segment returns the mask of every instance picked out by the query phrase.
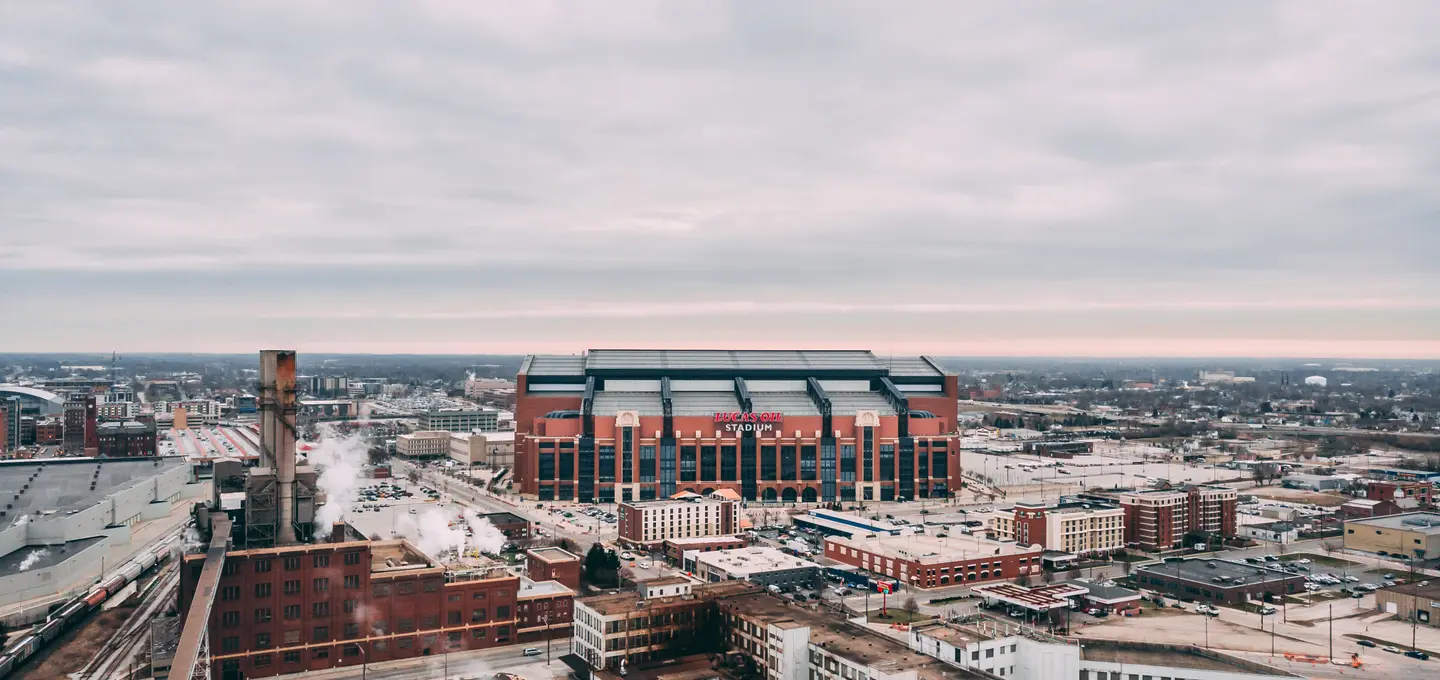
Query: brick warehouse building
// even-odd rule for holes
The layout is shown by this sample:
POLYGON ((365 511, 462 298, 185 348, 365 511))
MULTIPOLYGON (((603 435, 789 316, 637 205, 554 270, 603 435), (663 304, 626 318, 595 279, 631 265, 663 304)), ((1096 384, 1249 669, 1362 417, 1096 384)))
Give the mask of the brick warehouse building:
POLYGON ((729 488, 745 500, 820 501, 885 500, 946 497, 959 486, 957 377, 928 357, 881 358, 868 351, 593 350, 581 356, 527 356, 517 377, 516 474, 520 491, 526 498, 610 502, 664 499, 684 490, 703 494, 729 488))
POLYGON ((920 589, 943 588, 954 585, 1013 579, 1021 575, 1040 574, 1043 549, 1040 545, 1023 545, 1008 541, 998 541, 967 534, 953 535, 943 538, 922 534, 861 539, 830 537, 825 539, 824 556, 829 559, 897 579, 908 587, 920 589))
MULTIPOLYGON (((574 592, 558 582, 523 579, 497 567, 450 572, 400 540, 372 541, 360 539, 228 552, 209 623, 213 678, 262 677, 464 650, 471 650, 568 636, 574 592)), ((188 610, 205 555, 186 555, 182 573, 179 609, 188 610)))

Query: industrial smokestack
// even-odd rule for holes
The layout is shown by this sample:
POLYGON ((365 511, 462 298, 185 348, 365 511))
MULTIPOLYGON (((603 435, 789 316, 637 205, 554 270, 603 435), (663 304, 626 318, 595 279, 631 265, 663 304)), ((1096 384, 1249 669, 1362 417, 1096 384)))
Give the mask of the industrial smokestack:
POLYGON ((277 488, 278 522, 276 540, 277 544, 293 544, 296 540, 294 525, 294 484, 296 476, 296 424, 297 404, 295 387, 296 373, 296 352, 292 350, 263 350, 260 357, 261 455, 261 464, 274 470, 277 488))

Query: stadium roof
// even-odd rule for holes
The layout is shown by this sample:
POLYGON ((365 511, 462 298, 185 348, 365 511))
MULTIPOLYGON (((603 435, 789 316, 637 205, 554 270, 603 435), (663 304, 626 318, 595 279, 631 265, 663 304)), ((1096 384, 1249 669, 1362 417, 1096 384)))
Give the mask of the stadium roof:
POLYGON ((854 377, 910 379, 937 379, 949 374, 938 363, 927 357, 882 358, 867 350, 680 350, 658 349, 595 349, 583 355, 556 356, 538 355, 527 357, 520 373, 531 376, 566 377, 656 377, 661 375, 691 377, 854 377))
POLYGON ((57 394, 42 389, 14 384, 0 384, 0 399, 10 396, 17 396, 25 398, 33 403, 41 404, 45 414, 62 413, 65 402, 64 398, 57 394))

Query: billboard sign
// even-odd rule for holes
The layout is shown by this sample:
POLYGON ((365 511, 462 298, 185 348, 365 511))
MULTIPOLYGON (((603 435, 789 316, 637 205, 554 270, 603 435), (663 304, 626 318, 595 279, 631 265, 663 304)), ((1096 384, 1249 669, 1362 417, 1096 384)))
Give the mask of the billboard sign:
POLYGON ((750 413, 744 412, 716 412, 714 416, 714 422, 718 425, 723 425, 723 430, 727 432, 751 432, 755 433, 775 431, 782 427, 784 418, 783 413, 777 412, 750 413))

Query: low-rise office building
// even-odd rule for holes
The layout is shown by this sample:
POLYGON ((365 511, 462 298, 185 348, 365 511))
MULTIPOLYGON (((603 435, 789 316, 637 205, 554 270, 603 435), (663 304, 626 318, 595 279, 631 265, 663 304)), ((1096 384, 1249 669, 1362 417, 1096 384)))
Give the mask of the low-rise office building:
POLYGON ((418 415, 420 430, 443 430, 453 432, 468 432, 472 431, 491 432, 499 430, 499 411, 494 409, 444 409, 421 411, 418 415))
POLYGON ((1428 557, 1440 556, 1440 513, 1430 512, 1413 512, 1366 519, 1349 520, 1344 523, 1344 548, 1386 555, 1413 557, 1418 549, 1428 557))
POLYGON ((537 581, 553 580, 573 590, 578 590, 581 570, 581 557, 557 547, 544 547, 527 551, 527 573, 530 578, 537 581))
POLYGON ((449 455, 451 434, 446 431, 419 431, 414 433, 399 435, 396 439, 396 453, 407 458, 423 459, 444 457, 449 455))
POLYGON ((832 537, 826 539, 824 556, 830 559, 894 578, 909 587, 922 589, 1014 578, 1023 574, 1038 574, 1041 570, 1041 559, 1044 549, 1037 545, 1021 545, 1012 541, 998 541, 965 534, 942 537, 919 534, 910 536, 882 537, 862 540, 832 537))
POLYGON ((763 586, 814 588, 820 586, 822 581, 822 568, 816 563, 786 554, 770 547, 750 547, 710 552, 688 551, 682 557, 685 567, 705 582, 715 582, 729 580, 743 580, 763 586))
POLYGON ((1145 565, 1136 571, 1135 579, 1140 586, 1156 590, 1176 598, 1190 598, 1207 603, 1238 604, 1250 600, 1279 597, 1301 591, 1305 582, 1304 578, 1271 568, 1237 561, 1212 559, 1171 559, 1164 562, 1145 565))
POLYGON ((511 541, 524 541, 531 539, 531 526, 529 520, 513 513, 507 512, 486 513, 482 517, 499 530, 511 541))
POLYGON ((684 554, 688 552, 702 553, 743 548, 748 544, 744 539, 734 536, 708 536, 698 537, 668 539, 662 543, 665 559, 675 563, 680 563, 684 554))
POLYGON ((1299 536, 1299 526, 1289 522, 1278 521, 1274 522, 1242 525, 1241 530, 1241 535, 1247 538, 1279 544, 1287 544, 1295 542, 1299 536))

